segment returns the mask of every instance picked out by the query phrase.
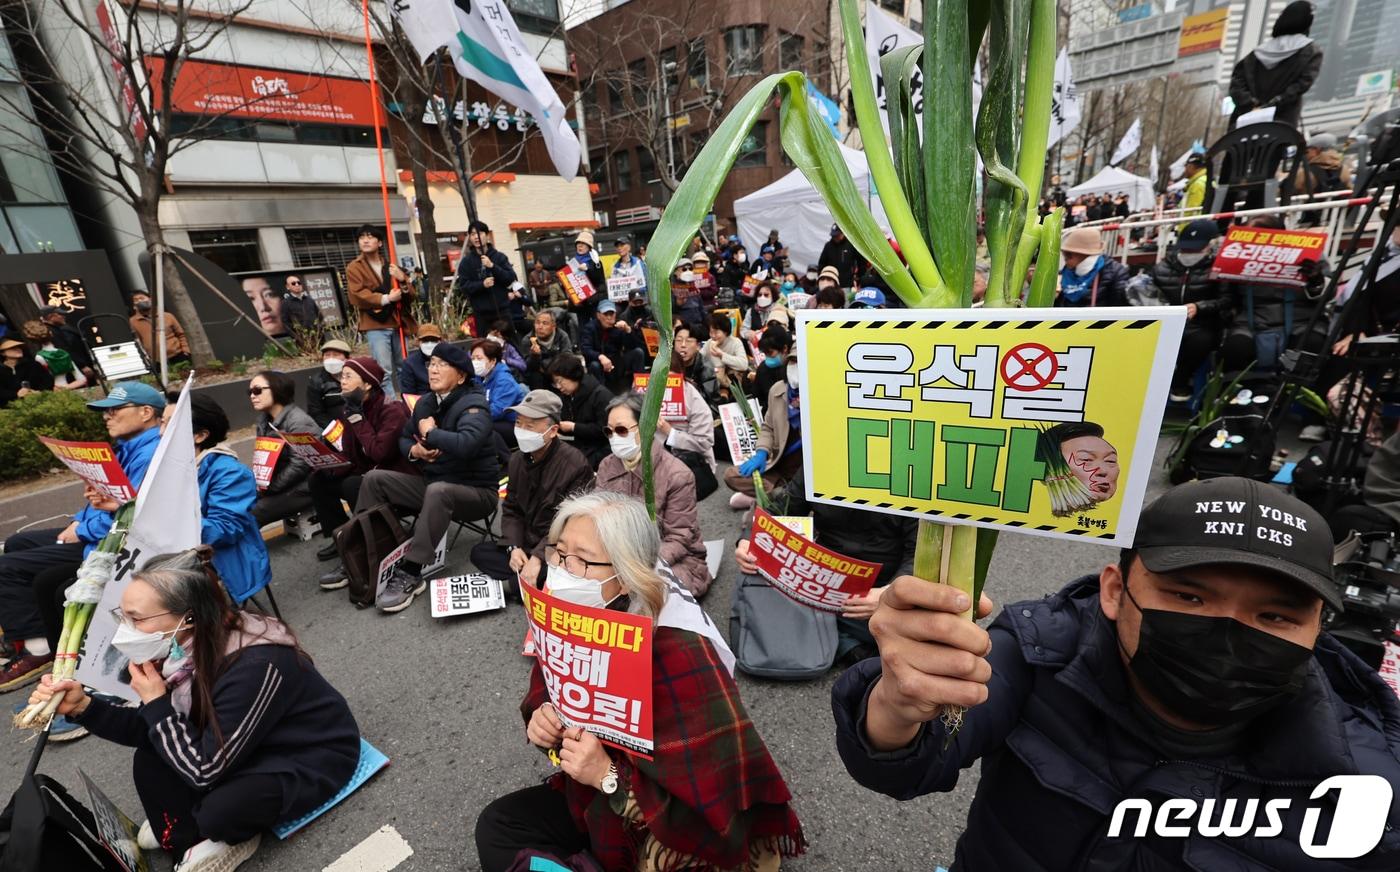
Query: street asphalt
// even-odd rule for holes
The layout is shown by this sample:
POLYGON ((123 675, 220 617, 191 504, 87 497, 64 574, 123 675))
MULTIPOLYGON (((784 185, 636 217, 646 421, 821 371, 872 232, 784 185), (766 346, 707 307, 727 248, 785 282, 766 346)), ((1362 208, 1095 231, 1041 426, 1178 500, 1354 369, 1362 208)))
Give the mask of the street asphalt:
MULTIPOLYGON (((433 620, 425 598, 395 617, 352 607, 343 592, 321 592, 314 581, 324 567, 313 555, 320 541, 305 543, 283 537, 270 541, 275 593, 283 613, 323 673, 348 698, 364 737, 387 755, 392 764, 332 811, 282 843, 269 834, 245 870, 321 870, 335 863, 334 872, 479 869, 472 836, 476 815, 495 797, 540 781, 552 770, 546 759, 526 743, 518 706, 527 684, 530 662, 519 653, 526 624, 520 606, 481 616, 433 620), (356 848, 386 825, 392 827, 413 852, 395 866, 404 849, 388 835, 356 848)), ((969 770, 953 793, 899 802, 860 787, 847 775, 836 754, 830 699, 836 670, 820 680, 787 684, 738 676, 743 701, 787 780, 811 848, 804 857, 783 864, 791 870, 929 870, 949 862, 977 781, 977 769, 969 770)), ((1117 553, 1099 545, 1017 535, 1002 535, 986 587, 997 605, 1045 596, 1080 574, 1097 571, 1117 553)), ((129 751, 92 736, 70 744, 50 745, 39 769, 72 789, 80 787, 79 770, 86 772, 120 808, 139 822, 142 814, 129 774, 129 751)), ((699 506, 705 537, 733 542, 741 515, 727 507, 728 492, 723 488, 699 506)), ((736 572, 730 548, 726 548, 720 576, 703 602, 710 615, 726 630, 736 572)), ((31 747, 24 735, 14 730, 0 752, 6 785, 17 786, 31 747)), ((448 571, 470 571, 466 555, 477 538, 467 532, 451 552, 448 571)), ((1165 487, 1159 465, 1166 442, 1160 443, 1149 497, 1165 487)), ((170 869, 163 855, 153 860, 153 870, 170 869)), ((24 693, 11 693, 5 702, 21 703, 24 693)))

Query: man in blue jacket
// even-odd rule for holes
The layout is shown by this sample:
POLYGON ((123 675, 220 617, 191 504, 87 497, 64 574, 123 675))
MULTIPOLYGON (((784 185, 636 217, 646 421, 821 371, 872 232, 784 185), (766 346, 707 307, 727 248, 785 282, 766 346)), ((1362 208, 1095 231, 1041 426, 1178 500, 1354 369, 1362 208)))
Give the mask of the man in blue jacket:
POLYGON ((365 474, 355 508, 360 512, 383 502, 416 516, 410 547, 376 602, 381 611, 394 614, 408 607, 427 587, 421 570, 432 563, 436 549, 453 521, 472 522, 490 517, 496 509, 501 468, 489 404, 483 389, 473 382, 473 362, 466 351, 449 343, 439 343, 430 355, 428 373, 430 392, 419 399, 399 439, 401 453, 419 468, 421 475, 376 468, 365 474))
MULTIPOLYGON (((1064 870, 1394 870, 1400 867, 1400 811, 1390 785, 1400 784, 1400 702, 1375 671, 1319 627, 1324 606, 1342 608, 1331 567, 1332 542, 1325 520, 1310 507, 1265 485, 1241 477, 1181 484, 1142 512, 1135 545, 1098 575, 1080 578, 1049 598, 1008 606, 986 631, 960 615, 972 604, 954 588, 903 576, 885 592, 870 625, 882 655, 845 672, 833 690, 838 749, 851 776, 866 786, 902 800, 954 788, 961 770, 982 760, 982 774, 952 866, 958 872, 1064 870), (962 721, 950 741, 947 723, 962 721)), ((992 610, 984 596, 978 613, 992 610)))
MULTIPOLYGON (((10 536, 0 557, 0 627, 4 628, 6 661, 0 669, 0 692, 12 691, 35 680, 52 666, 54 648, 61 626, 61 613, 56 627, 47 627, 41 607, 52 603, 56 591, 68 587, 83 559, 109 532, 118 505, 90 488, 86 490, 87 502, 67 527, 27 531, 10 536)), ((107 397, 88 403, 88 408, 101 412, 107 430, 115 443, 115 456, 131 485, 138 490, 159 442, 161 417, 166 401, 160 391, 141 382, 125 382, 115 385, 107 397)))

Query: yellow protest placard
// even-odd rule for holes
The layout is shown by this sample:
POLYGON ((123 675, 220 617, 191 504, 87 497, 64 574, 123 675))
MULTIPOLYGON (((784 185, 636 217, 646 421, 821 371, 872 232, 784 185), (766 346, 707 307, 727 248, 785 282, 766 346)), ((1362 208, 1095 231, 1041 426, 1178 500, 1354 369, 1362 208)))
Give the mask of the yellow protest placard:
POLYGON ((1079 310, 1001 310, 803 311, 798 314, 800 397, 807 490, 811 500, 1055 537, 1088 538, 1116 545, 1130 545, 1148 476, 1186 314, 1179 308, 1104 308, 1079 310))

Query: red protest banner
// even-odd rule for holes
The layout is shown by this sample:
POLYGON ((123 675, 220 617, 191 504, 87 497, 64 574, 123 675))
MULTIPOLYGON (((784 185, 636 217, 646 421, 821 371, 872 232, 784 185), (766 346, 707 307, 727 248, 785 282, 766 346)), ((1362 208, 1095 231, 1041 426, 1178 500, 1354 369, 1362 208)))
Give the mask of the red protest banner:
POLYGON ((1222 280, 1297 287, 1304 287, 1308 280, 1301 269, 1307 261, 1318 262, 1323 258, 1327 239, 1326 231, 1277 230, 1232 225, 1213 263, 1212 277, 1222 280))
POLYGON ((348 467, 350 463, 344 456, 325 443, 319 434, 283 432, 280 434, 290 449, 314 470, 324 470, 348 467))
POLYGON ((252 464, 256 485, 259 490, 265 490, 270 484, 276 465, 285 446, 284 440, 276 437, 257 437, 255 440, 252 464))
MULTIPOLYGON (((676 373, 669 373, 667 377, 665 394, 662 402, 661 417, 667 420, 676 421, 685 421, 687 417, 683 375, 676 373)), ((639 393, 645 393, 649 384, 650 375, 646 373, 634 373, 633 390, 639 393)))
POLYGON ((123 503, 135 499, 137 492, 128 479, 116 457, 113 449, 108 443, 69 441, 40 436, 39 440, 63 463, 86 483, 102 494, 123 503))
POLYGON ((566 293, 574 305, 579 305, 594 296, 598 291, 587 277, 586 272, 573 261, 568 261, 561 269, 557 271, 557 275, 566 293))
POLYGON ((641 616, 569 603, 526 585, 520 585, 529 624, 529 635, 552 703, 565 727, 583 727, 609 745, 649 758, 653 750, 652 620, 641 616))
POLYGON ((750 540, 750 552, 757 562, 759 572, 777 588, 798 603, 820 610, 839 613, 848 598, 869 593, 881 568, 880 564, 853 559, 821 546, 780 523, 771 515, 760 508, 755 508, 750 540))

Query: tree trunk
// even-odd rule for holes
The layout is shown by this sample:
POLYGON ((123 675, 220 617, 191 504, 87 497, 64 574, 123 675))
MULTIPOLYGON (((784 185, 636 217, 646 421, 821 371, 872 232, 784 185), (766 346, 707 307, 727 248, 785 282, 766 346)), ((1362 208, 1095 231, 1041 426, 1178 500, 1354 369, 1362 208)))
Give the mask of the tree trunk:
MULTIPOLYGON (((438 235, 435 220, 435 206, 431 198, 427 173, 427 149, 421 137, 422 131, 409 134, 407 142, 414 188, 419 228, 419 242, 423 257, 427 296, 426 302, 435 307, 442 295, 442 266, 437 239, 438 235)), ((405 104, 404 116, 408 123, 415 123, 422 118, 426 110, 426 102, 414 94, 405 104)))
MULTIPOLYGON (((215 357, 203 322, 189 295, 173 257, 163 257, 165 309, 176 317, 184 331, 194 366, 202 365, 215 357)), ((143 236, 152 259, 152 270, 155 268, 155 252, 165 246, 164 234, 157 217, 158 209, 158 199, 147 198, 145 202, 135 205, 143 236)), ((154 357, 159 353, 158 335, 153 332, 153 364, 158 367, 159 363, 154 357)), ((154 298, 155 290, 153 286, 148 289, 154 298)), ((154 329, 163 329, 163 325, 155 325, 154 329)))

